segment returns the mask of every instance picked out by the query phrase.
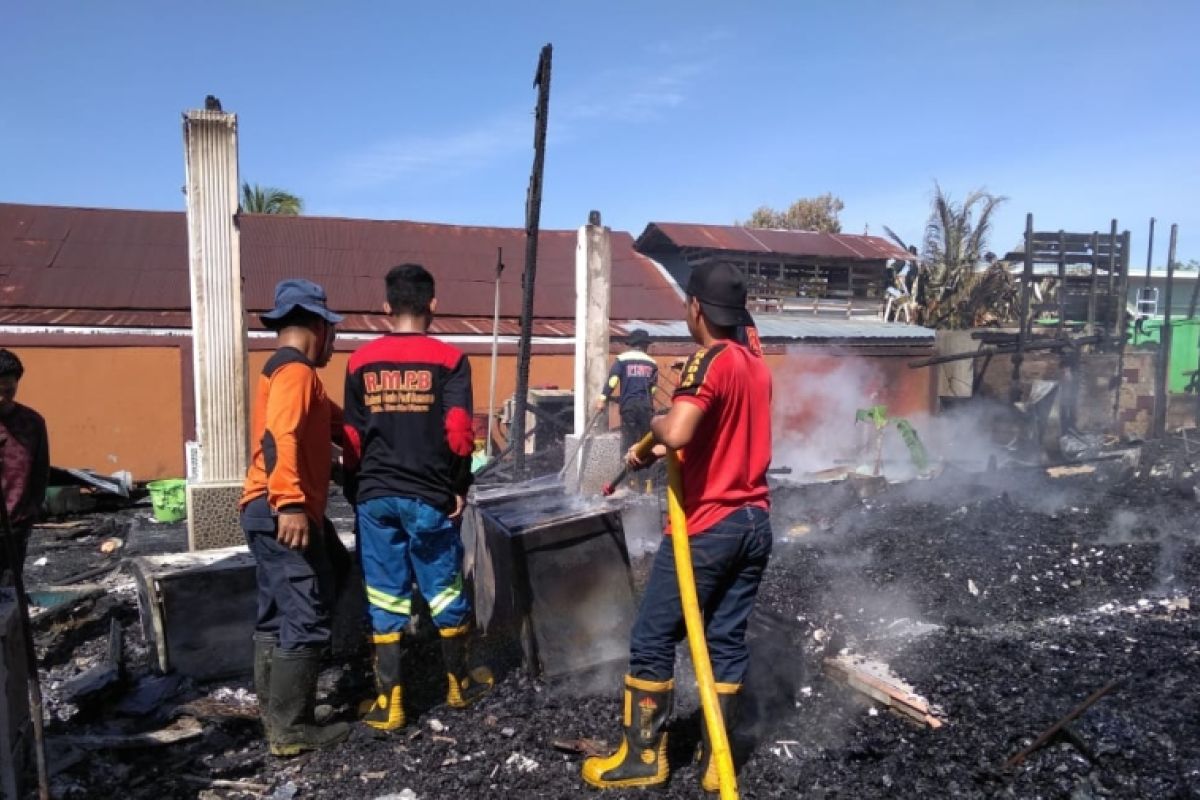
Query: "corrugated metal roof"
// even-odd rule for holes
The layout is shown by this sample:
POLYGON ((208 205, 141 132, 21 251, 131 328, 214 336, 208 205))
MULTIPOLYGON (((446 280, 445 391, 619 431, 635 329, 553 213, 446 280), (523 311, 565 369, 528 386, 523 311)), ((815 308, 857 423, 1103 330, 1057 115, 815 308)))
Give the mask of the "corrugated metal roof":
POLYGON ((698 248, 747 253, 769 253, 793 256, 852 261, 906 260, 911 256, 897 245, 884 238, 866 235, 821 233, 817 232, 750 228, 733 226, 662 222, 652 222, 643 232, 635 245, 638 250, 649 254, 686 248, 698 248))
MULTIPOLYGON (((832 342, 848 341, 865 342, 903 341, 907 343, 932 341, 935 335, 933 330, 918 326, 877 320, 766 315, 758 315, 755 320, 760 337, 765 341, 783 342, 788 341, 832 342)), ((652 338, 673 339, 690 339, 686 324, 681 320, 667 322, 633 320, 622 323, 624 333, 636 328, 645 329, 652 338)))
MULTIPOLYGON (((408 261, 423 263, 438 277, 439 313, 444 317, 488 317, 490 330, 497 248, 501 246, 507 266, 501 281, 501 316, 516 318, 520 315, 525 236, 523 229, 458 226, 394 221, 243 215, 239 217, 245 304, 250 311, 270 308, 275 282, 286 277, 307 277, 324 285, 335 310, 373 316, 384 300, 383 276, 391 266, 408 261)), ((185 310, 189 308, 186 220, 183 212, 158 212, 0 204, 0 298, 5 306, 48 309, 99 309, 130 312, 185 310)), ((653 317, 678 304, 677 290, 649 258, 635 252, 630 233, 613 231, 613 318, 653 317)), ((540 318, 574 318, 576 231, 543 231, 540 236, 535 314, 540 318)))
MULTIPOLYGON (((87 309, 54 309, 2 308, 0 312, 0 326, 27 326, 105 328, 171 328, 186 329, 191 327, 190 311, 138 311, 87 309)), ((492 335, 493 321, 491 317, 458 317, 438 316, 430 329, 434 334, 453 335, 492 335)), ((351 332, 387 332, 390 328, 389 318, 383 314, 368 314, 347 313, 341 328, 351 332)), ((533 335, 539 337, 573 337, 574 320, 534 320, 533 335)), ((517 336, 520 332, 519 320, 502 317, 498 328, 501 336, 517 336)), ((265 330, 256 313, 248 313, 247 324, 251 330, 265 330)), ((620 323, 614 323, 614 334, 621 335, 620 323)))

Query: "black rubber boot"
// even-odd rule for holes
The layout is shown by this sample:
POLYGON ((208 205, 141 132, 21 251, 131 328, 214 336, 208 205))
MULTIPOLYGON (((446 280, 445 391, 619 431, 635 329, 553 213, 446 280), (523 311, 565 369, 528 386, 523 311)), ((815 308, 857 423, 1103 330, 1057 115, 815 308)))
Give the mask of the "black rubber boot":
POLYGON ((443 659, 448 678, 447 704, 456 709, 466 708, 491 691, 494 684, 494 677, 487 667, 468 668, 468 643, 471 626, 468 624, 453 628, 440 629, 443 659))
POLYGON ((315 723, 314 715, 316 688, 320 665, 320 651, 315 648, 296 650, 285 650, 276 648, 271 661, 270 694, 267 729, 270 733, 269 743, 271 755, 287 757, 341 742, 348 736, 350 728, 345 722, 319 726, 315 723))
POLYGON ((404 695, 402 664, 402 632, 383 634, 374 634, 372 639, 374 647, 374 667, 376 683, 376 699, 366 712, 363 718, 364 723, 379 730, 395 730, 405 726, 404 695))
POLYGON ((673 700, 673 680, 661 682, 642 680, 626 675, 625 680, 621 743, 614 753, 605 757, 591 757, 585 760, 580 774, 586 783, 598 788, 625 788, 662 786, 667 782, 669 775, 666 726, 673 700))
POLYGON ((271 740, 271 732, 268 724, 270 695, 272 658, 279 642, 277 635, 256 631, 253 637, 254 647, 253 675, 254 687, 259 707, 260 719, 267 739, 271 740))
MULTIPOLYGON (((742 684, 734 684, 716 683, 716 690, 725 730, 728 738, 736 726, 740 703, 742 684)), ((716 760, 712 758, 712 749, 708 729, 702 718, 702 740, 699 750, 701 785, 705 792, 715 793, 719 791, 719 782, 716 760)))

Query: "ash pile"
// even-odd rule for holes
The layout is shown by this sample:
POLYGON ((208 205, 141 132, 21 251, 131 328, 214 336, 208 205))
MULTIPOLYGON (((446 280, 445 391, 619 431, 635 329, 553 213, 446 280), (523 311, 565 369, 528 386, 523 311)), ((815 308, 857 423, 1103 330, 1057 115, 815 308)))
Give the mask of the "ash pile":
MULTIPOLYGON (((1018 465, 978 471, 943 470, 934 477, 897 483, 849 472, 832 481, 808 482, 786 475, 773 490, 774 554, 751 622, 752 660, 746 712, 733 737, 743 797, 1180 797, 1200 794, 1200 632, 1193 604, 1200 582, 1195 462, 1187 442, 1172 441, 1142 450, 1138 466, 1117 458, 1058 470, 1018 465)), ((655 497, 631 503, 641 522, 625 524, 623 546, 591 554, 621 563, 600 581, 605 597, 626 579, 629 594, 618 604, 571 604, 559 621, 591 621, 593 633, 574 642, 555 637, 554 603, 568 604, 570 582, 553 584, 544 593, 492 601, 492 624, 482 642, 498 674, 497 690, 471 709, 455 711, 444 706, 436 643, 420 634, 409 656, 413 713, 410 727, 391 735, 360 728, 344 746, 286 761, 270 758, 259 733, 255 701, 246 678, 198 680, 161 672, 153 644, 145 640, 132 577, 116 567, 121 553, 102 556, 107 569, 37 622, 36 638, 45 691, 55 797, 192 798, 311 798, 578 797, 587 793, 577 774, 583 755, 607 747, 620 712, 614 658, 653 551, 662 508, 655 497)), ((75 576, 95 562, 98 544, 117 537, 130 549, 169 550, 170 528, 151 528, 133 511, 79 518, 74 528, 45 529, 35 538, 29 561, 75 576)), ((614 529, 607 508, 550 498, 554 514, 528 518, 532 500, 500 492, 485 537, 542 530, 528 550, 555 551, 554 520, 578 526, 575 534, 611 546, 614 529)), ((322 714, 353 720, 357 703, 370 693, 368 664, 362 652, 334 655, 322 675, 322 714)), ((684 687, 671 726, 672 779, 665 797, 699 796, 692 756, 699 733, 698 697, 684 687)), ((587 564, 534 560, 520 568, 562 573, 581 588, 593 574, 587 564)), ((685 646, 677 670, 680 687, 691 686, 685 646)))

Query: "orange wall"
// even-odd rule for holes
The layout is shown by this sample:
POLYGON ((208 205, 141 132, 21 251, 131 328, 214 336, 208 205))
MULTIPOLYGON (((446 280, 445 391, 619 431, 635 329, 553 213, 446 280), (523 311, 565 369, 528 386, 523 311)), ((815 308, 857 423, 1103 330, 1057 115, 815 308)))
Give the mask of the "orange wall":
POLYGON ((10 347, 24 363, 26 373, 20 384, 18 401, 36 409, 47 421, 52 463, 56 466, 91 469, 103 475, 126 469, 138 480, 184 476, 182 382, 178 347, 142 347, 114 348, 10 347))
MULTIPOLYGON (((184 475, 183 441, 193 432, 184 430, 183 366, 179 347, 13 347, 27 367, 18 398, 47 417, 54 465, 89 468, 103 474, 127 469, 140 481, 184 475)), ((891 415, 915 416, 934 411, 932 370, 912 370, 906 365, 913 355, 851 355, 818 348, 794 348, 783 354, 767 354, 774 376, 777 432, 781 435, 804 433, 824 424, 832 412, 840 416, 876 403, 888 404, 891 415), (849 374, 851 390, 831 395, 825 389, 834 382, 845 384, 849 374)), ((565 353, 533 356, 529 385, 573 387, 573 357, 565 353)), ((489 355, 470 355, 476 413, 486 413, 490 367, 489 355)), ((331 398, 341 404, 348 353, 339 352, 320 374, 331 398)), ((498 357, 497 403, 513 395, 516 379, 516 356, 509 354, 498 357)), ((680 355, 654 352, 668 385, 678 377, 668 368, 680 355)), ((248 355, 251 379, 259 373, 271 351, 255 350, 248 355)), ((690 352, 690 346, 669 347, 670 351, 690 352)))

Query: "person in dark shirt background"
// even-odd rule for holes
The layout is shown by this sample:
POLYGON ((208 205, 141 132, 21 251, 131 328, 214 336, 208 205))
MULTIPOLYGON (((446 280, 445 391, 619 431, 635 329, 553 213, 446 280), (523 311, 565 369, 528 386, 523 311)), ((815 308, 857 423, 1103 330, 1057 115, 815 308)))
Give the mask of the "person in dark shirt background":
POLYGON ((16 402, 19 383, 25 372, 20 358, 7 349, 0 349, 0 479, 3 485, 3 496, 17 548, 17 561, 15 565, 9 563, 7 546, 0 547, 0 585, 12 585, 12 571, 23 569, 27 546, 32 527, 42 516, 49 475, 49 452, 47 431, 43 417, 32 409, 16 402))
POLYGON ((630 332, 627 340, 628 350, 617 357, 613 364, 601 395, 595 402, 596 412, 602 412, 617 391, 622 427, 622 450, 627 450, 649 432, 655 394, 657 390, 658 368, 656 361, 646 353, 651 338, 644 329, 636 329, 630 332))

